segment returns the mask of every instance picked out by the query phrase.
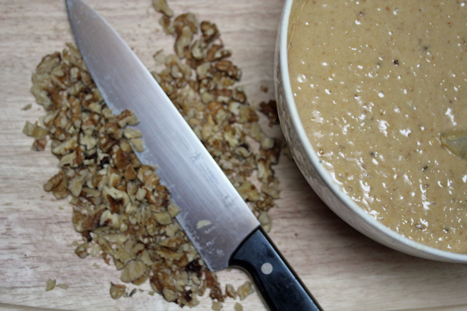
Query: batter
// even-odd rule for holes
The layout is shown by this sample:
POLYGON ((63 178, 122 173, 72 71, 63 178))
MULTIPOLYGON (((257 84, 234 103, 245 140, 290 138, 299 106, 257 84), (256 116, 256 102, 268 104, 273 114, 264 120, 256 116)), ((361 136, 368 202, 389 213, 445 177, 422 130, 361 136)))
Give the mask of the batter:
POLYGON ((467 253, 467 160, 453 153, 441 143, 440 135, 454 131, 467 130, 467 90, 466 86, 467 28, 467 5, 464 1, 390 0, 353 1, 349 0, 298 0, 294 3, 289 32, 289 65, 292 88, 301 120, 310 140, 322 162, 342 189, 370 215, 396 232, 426 245, 453 252, 467 253))

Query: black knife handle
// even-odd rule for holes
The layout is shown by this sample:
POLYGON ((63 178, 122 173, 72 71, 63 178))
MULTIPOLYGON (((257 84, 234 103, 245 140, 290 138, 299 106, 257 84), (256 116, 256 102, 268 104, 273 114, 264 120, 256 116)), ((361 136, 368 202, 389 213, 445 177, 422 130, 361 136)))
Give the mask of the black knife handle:
POLYGON ((250 235, 235 252, 230 260, 230 265, 241 268, 247 272, 253 280, 265 303, 270 311, 322 311, 322 309, 297 276, 261 228, 259 228, 250 235))

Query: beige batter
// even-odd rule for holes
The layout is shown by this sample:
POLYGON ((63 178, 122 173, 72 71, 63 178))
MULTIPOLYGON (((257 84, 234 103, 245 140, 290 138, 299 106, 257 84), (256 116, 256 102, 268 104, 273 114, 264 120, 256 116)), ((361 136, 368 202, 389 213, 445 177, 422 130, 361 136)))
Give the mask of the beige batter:
POLYGON ((440 133, 452 130, 467 130, 467 5, 465 1, 393 0, 352 1, 348 0, 297 0, 294 4, 290 28, 289 62, 292 87, 301 119, 310 140, 322 162, 345 192, 374 218, 403 235, 427 245, 454 252, 467 253, 467 161, 455 155, 440 144, 440 133))

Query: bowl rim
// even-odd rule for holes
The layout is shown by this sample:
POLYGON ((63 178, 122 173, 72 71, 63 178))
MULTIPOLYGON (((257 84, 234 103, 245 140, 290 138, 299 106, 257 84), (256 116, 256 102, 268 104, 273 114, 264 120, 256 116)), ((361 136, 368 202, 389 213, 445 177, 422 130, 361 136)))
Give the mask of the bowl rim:
POLYGON ((366 224, 381 232, 388 237, 416 250, 421 251, 434 257, 454 262, 467 263, 467 254, 463 254, 446 251, 422 244, 403 236, 395 231, 384 225, 372 217, 345 193, 340 188, 338 184, 333 181, 330 173, 323 165, 319 163, 319 159, 306 134, 298 113, 293 95, 290 79, 288 63, 288 44, 289 24, 291 11, 294 0, 286 0, 283 11, 279 29, 279 62, 280 72, 285 98, 285 105, 287 105, 292 123, 297 133, 298 138, 304 149, 307 157, 311 164, 327 186, 335 196, 356 214, 363 219, 366 224))

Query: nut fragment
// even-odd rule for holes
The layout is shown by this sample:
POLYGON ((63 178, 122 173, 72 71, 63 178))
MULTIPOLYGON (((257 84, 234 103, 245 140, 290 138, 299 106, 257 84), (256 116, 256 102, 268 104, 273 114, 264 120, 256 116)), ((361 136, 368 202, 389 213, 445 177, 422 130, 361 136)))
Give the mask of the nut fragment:
POLYGON ((111 282, 110 292, 110 296, 114 299, 118 299, 123 296, 123 295, 126 291, 126 286, 121 284, 115 284, 111 282))
POLYGON ((216 311, 220 311, 223 307, 223 304, 222 303, 217 301, 213 301, 212 304, 212 310, 216 311))
POLYGON ((242 311, 244 310, 243 307, 240 303, 236 302, 234 306, 234 310, 237 311, 242 311))
POLYGON ((56 284, 56 280, 54 279, 48 279, 46 283, 46 289, 44 290, 49 291, 50 291, 54 289, 56 284))
POLYGON ((216 25, 208 21, 205 21, 201 22, 201 30, 203 35, 203 39, 205 42, 206 43, 210 43, 219 37, 220 34, 216 25))
POLYGON ((138 130, 133 128, 127 127, 126 129, 125 127, 124 136, 128 139, 140 138, 142 137, 142 133, 138 130))
POLYGON ((262 211, 264 212, 261 212, 258 218, 259 221, 265 231, 268 232, 271 230, 271 220, 268 213, 266 211, 262 211))
POLYGON ((56 287, 66 290, 69 288, 69 285, 65 284, 56 284, 56 287))
POLYGON ((209 220, 201 220, 199 221, 198 222, 196 228, 199 230, 200 229, 207 226, 209 226, 213 223, 209 220))
POLYGON ((82 258, 82 259, 87 257, 89 255, 87 249, 87 243, 83 243, 79 245, 78 245, 76 249, 75 248, 75 252, 78 256, 78 257, 82 258))
POLYGON ((153 0, 152 3, 155 10, 163 14, 168 17, 172 17, 174 13, 173 14, 173 10, 168 7, 166 0, 153 0))
POLYGON ((32 108, 32 104, 28 104, 21 109, 21 110, 26 111, 32 108))
POLYGON ((193 38, 193 34, 189 26, 184 26, 180 32, 177 36, 174 47, 176 54, 180 57, 184 57, 188 54, 190 44, 193 38))
POLYGON ((135 151, 139 152, 143 152, 145 149, 144 141, 140 138, 135 138, 130 141, 131 146, 133 147, 135 151))
POLYGON ((279 124, 279 119, 277 111, 277 105, 276 101, 272 100, 268 101, 270 102, 261 102, 260 105, 260 110, 269 120, 270 121, 269 126, 279 124))
POLYGON ((68 197, 68 182, 64 172, 60 170, 60 172, 47 181, 47 183, 43 186, 44 190, 48 192, 52 191, 54 195, 57 199, 61 199, 66 197, 67 195, 68 197))
POLYGON ((158 212, 154 214, 154 215, 158 223, 162 225, 168 225, 172 223, 172 218, 169 213, 165 212, 158 212))
POLYGON ((120 278, 122 282, 127 283, 134 281, 141 277, 146 271, 146 265, 141 261, 130 261, 125 267, 123 270, 120 278))
POLYGON ((237 295, 237 293, 233 285, 231 284, 226 284, 225 292, 227 296, 232 298, 235 299, 236 299, 237 295))
POLYGON ((33 144, 32 146, 32 150, 39 151, 44 151, 47 143, 47 139, 45 137, 41 139, 36 139, 33 144))
POLYGON ((251 295, 254 291, 251 282, 247 281, 237 289, 238 297, 239 295, 240 300, 244 300, 247 296, 251 295))
POLYGON ((126 127, 128 125, 132 126, 137 125, 139 121, 138 120, 136 116, 132 112, 128 110, 125 110, 117 117, 118 125, 122 128, 126 127))
POLYGON ((444 133, 440 135, 441 144, 457 156, 463 159, 467 159, 467 131, 459 130, 457 131, 451 131, 444 133))
POLYGON ((48 132, 47 130, 28 121, 27 121, 23 129, 23 133, 28 136, 32 137, 36 139, 42 139, 46 136, 48 132))
POLYGON ((162 292, 165 299, 169 302, 171 302, 176 301, 176 300, 178 297, 178 295, 172 290, 168 288, 164 288, 162 292))

